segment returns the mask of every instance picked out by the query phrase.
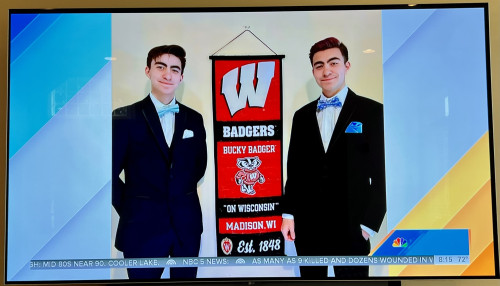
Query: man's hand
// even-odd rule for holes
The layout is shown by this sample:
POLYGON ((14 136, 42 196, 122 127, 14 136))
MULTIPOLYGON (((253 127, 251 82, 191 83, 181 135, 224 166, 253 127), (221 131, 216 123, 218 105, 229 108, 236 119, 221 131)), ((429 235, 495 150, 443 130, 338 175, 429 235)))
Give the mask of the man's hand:
POLYGON ((370 238, 370 234, 364 230, 362 228, 361 233, 362 231, 362 235, 366 241, 367 240, 370 238))
POLYGON ((294 221, 293 219, 282 219, 281 231, 285 239, 286 240, 290 241, 294 241, 295 240, 294 221))

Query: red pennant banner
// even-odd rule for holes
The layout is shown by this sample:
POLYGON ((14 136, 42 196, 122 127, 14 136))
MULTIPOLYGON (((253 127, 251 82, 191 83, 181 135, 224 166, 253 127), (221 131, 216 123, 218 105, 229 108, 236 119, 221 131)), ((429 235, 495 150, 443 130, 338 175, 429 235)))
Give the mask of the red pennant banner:
POLYGON ((218 239, 219 243, 218 255, 283 255, 283 239, 280 231, 281 225, 281 217, 280 202, 283 188, 282 163, 282 56, 212 56, 213 77, 214 141, 216 169, 216 198, 218 239))

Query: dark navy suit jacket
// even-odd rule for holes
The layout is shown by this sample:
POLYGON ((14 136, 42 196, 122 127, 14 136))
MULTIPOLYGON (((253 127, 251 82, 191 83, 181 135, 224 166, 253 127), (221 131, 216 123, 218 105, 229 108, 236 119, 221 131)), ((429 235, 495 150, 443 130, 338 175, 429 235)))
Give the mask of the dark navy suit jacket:
POLYGON ((151 100, 148 96, 143 100, 131 105, 117 109, 113 112, 112 175, 112 203, 120 217, 116 236, 115 247, 122 251, 145 244, 151 237, 164 234, 173 230, 179 241, 197 241, 193 238, 202 234, 202 215, 197 190, 197 184, 204 174, 207 162, 206 136, 202 116, 195 111, 179 103, 179 111, 175 116, 175 127, 171 147, 166 143, 158 115, 151 100), (125 183, 118 177, 123 169, 125 173, 125 183))
POLYGON ((365 241, 361 234, 360 223, 374 230, 378 231, 386 211, 383 116, 383 108, 382 104, 360 96, 349 90, 334 130, 330 143, 325 153, 316 116, 317 100, 306 105, 296 112, 293 119, 287 163, 287 179, 284 200, 284 212, 294 215, 296 238, 295 243, 298 255, 367 255, 370 250, 369 242, 365 241), (361 133, 350 133, 345 130, 353 122, 362 122, 361 133))

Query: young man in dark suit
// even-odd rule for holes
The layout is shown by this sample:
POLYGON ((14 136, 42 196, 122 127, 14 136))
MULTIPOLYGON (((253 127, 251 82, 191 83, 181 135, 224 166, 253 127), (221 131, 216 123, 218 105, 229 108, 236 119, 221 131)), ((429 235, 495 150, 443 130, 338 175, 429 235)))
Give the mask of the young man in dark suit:
MULTIPOLYGON (((322 90, 320 98, 304 106, 296 112, 293 119, 287 163, 287 179, 285 190, 282 232, 286 240, 295 241, 297 254, 303 256, 329 255, 350 256, 367 255, 370 251, 369 237, 378 231, 386 211, 383 115, 383 104, 357 95, 345 85, 345 76, 350 68, 347 47, 337 39, 332 37, 318 42, 311 47, 309 55, 315 80, 322 90)), ((368 266, 335 266, 334 270, 336 278, 368 277, 368 266)), ((318 279, 327 277, 327 267, 310 267, 304 266, 300 268, 301 277, 318 279)))
MULTIPOLYGON (((125 258, 184 257, 194 257, 199 255, 202 226, 202 214, 197 191, 197 183, 204 176, 207 160, 206 135, 202 117, 199 113, 176 101, 175 91, 183 79, 183 73, 186 61, 184 48, 176 45, 166 45, 153 48, 148 55, 145 73, 151 82, 151 93, 142 100, 131 105, 116 109, 113 113, 113 130, 112 203, 120 218, 117 231, 115 245, 117 249, 123 252, 125 258), (124 171, 124 182, 119 176, 124 171)), ((164 268, 128 268, 128 274, 130 279, 160 279, 164 268)), ((175 279, 196 278, 197 268, 171 268, 170 277, 175 279)))

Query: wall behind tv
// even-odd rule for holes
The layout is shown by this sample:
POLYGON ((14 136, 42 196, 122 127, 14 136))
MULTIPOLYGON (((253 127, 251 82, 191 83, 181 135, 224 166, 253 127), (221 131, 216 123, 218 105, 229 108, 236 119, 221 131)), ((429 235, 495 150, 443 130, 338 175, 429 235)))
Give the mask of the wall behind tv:
MULTIPOLYGON (((8 37, 8 9, 23 9, 27 8, 38 9, 65 8, 127 8, 150 7, 214 7, 237 6, 289 6, 312 5, 362 5, 385 4, 418 4, 441 3, 466 3, 475 2, 480 3, 489 2, 489 14, 490 44, 493 112, 494 149, 497 156, 495 161, 496 177, 498 181, 500 170, 500 114, 500 67, 500 0, 485 0, 481 1, 473 0, 464 1, 454 0, 419 0, 415 1, 399 0, 310 0, 306 2, 298 0, 252 0, 241 3, 235 1, 225 0, 204 1, 200 0, 172 0, 168 1, 154 0, 87 0, 83 1, 73 0, 19 0, 15 1, 1 1, 0 6, 0 89, 0 130, 0 180, 0 186, 5 186, 7 155, 7 109, 6 111, 8 89, 7 85, 8 37)), ((500 281, 488 280, 404 280, 402 286, 424 285, 428 286, 439 285, 450 286, 454 285, 461 286, 483 285, 488 286, 499 285, 500 281)), ((5 190, 0 197, 0 209, 1 217, 0 224, 1 238, 0 258, 4 260, 5 226, 5 190)), ((2 260, 0 271, 0 283, 4 282, 4 264, 2 260)), ((27 83, 33 77, 38 76, 27 71, 26 76, 27 83)), ((497 191, 497 206, 500 202, 497 191)), ((500 189, 498 182, 495 189, 500 189)), ((498 211, 496 220, 500 219, 498 211)), ((467 72, 465 66, 463 71, 456 72, 467 72)))

